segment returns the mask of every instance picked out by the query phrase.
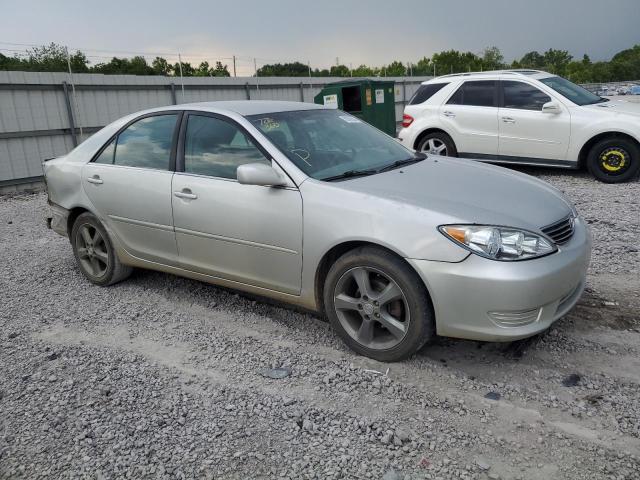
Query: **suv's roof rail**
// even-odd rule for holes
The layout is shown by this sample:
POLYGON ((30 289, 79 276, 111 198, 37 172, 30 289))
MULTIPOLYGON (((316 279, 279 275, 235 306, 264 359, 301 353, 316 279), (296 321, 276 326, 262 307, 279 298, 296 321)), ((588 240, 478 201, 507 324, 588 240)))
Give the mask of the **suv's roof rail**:
POLYGON ((498 74, 515 75, 527 75, 539 73, 546 73, 540 70, 526 69, 506 69, 504 70, 496 70, 476 72, 465 72, 442 75, 434 78, 441 78, 462 77, 478 75, 494 75, 498 74))

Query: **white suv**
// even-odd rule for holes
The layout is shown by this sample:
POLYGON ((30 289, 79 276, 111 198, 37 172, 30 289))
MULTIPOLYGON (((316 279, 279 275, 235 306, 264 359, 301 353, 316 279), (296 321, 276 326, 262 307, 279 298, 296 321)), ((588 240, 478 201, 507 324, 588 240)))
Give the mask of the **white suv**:
POLYGON ((529 70, 509 70, 477 73, 446 75, 423 83, 405 107, 402 125, 398 138, 403 144, 415 150, 450 156, 457 156, 489 162, 572 168, 586 167, 599 180, 610 183, 623 182, 636 177, 640 171, 640 104, 604 99, 565 79, 545 72, 529 70))

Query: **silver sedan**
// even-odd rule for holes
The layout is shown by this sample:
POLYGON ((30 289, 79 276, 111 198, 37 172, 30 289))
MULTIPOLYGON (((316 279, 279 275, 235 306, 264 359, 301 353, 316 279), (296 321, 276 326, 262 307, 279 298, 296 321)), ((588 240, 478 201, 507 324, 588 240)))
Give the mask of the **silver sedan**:
POLYGON ((569 200, 553 187, 529 176, 497 167, 456 159, 415 153, 359 119, 341 111, 298 102, 242 101, 201 103, 160 108, 130 115, 103 128, 67 155, 44 163, 51 212, 49 226, 69 238, 79 268, 89 281, 104 287, 125 279, 134 267, 163 271, 295 304, 326 315, 339 336, 356 352, 383 361, 397 361, 413 354, 437 334, 474 340, 507 341, 528 337, 545 329, 575 305, 584 287, 591 247, 588 229, 569 200))

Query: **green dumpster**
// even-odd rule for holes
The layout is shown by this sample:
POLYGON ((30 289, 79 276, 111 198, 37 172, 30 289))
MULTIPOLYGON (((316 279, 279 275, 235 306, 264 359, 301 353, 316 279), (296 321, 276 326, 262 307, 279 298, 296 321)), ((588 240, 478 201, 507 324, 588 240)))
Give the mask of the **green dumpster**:
POLYGON ((396 133, 394 82, 368 79, 353 79, 327 84, 314 99, 315 103, 340 109, 351 114, 376 127, 386 133, 395 137, 396 133))

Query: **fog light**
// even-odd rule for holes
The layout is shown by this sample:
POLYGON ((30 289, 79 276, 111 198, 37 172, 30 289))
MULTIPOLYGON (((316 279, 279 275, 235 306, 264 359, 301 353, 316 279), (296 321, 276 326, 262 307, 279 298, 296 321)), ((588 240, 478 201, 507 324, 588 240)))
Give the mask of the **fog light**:
POLYGON ((501 327, 518 327, 527 325, 533 323, 538 320, 538 318, 542 309, 540 308, 520 311, 500 311, 488 312, 488 315, 495 324, 501 327))

